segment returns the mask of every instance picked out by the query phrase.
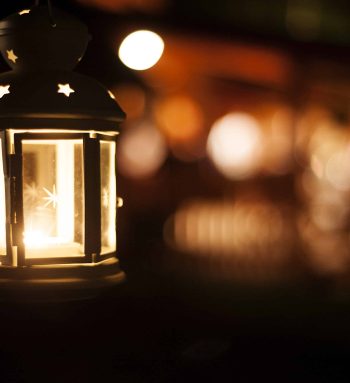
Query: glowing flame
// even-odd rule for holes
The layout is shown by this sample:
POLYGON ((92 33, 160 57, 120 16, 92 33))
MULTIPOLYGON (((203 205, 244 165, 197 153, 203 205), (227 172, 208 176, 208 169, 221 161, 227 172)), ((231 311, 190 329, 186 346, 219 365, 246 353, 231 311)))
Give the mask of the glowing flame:
POLYGON ((24 232, 24 237, 23 241, 25 245, 31 248, 44 248, 49 246, 62 244, 68 242, 63 239, 64 238, 56 237, 51 237, 42 231, 36 230, 32 230, 34 231, 28 231, 24 232))

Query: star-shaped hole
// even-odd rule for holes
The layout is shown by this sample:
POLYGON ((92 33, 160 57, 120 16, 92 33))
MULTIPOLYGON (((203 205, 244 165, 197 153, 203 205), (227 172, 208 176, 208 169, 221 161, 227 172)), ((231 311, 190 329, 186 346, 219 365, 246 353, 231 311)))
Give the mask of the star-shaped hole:
POLYGON ((75 90, 71 88, 69 83, 65 84, 58 84, 58 88, 59 88, 57 92, 63 94, 67 97, 69 97, 71 93, 75 93, 75 90))
POLYGON ((10 89, 9 91, 10 85, 0 85, 0 98, 1 98, 5 95, 10 93, 10 89))
POLYGON ((18 58, 14 52, 12 48, 11 50, 6 50, 7 55, 8 59, 14 63, 16 63, 16 62, 18 58))

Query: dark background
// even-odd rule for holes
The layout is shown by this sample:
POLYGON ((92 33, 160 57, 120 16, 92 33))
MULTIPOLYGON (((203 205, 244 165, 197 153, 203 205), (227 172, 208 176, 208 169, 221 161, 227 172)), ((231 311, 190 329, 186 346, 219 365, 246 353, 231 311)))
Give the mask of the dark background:
MULTIPOLYGON (((118 216, 119 258, 128 278, 125 283, 98 293, 95 297, 78 301, 52 302, 21 299, 20 293, 0 304, 0 382, 76 382, 177 382, 190 381, 221 382, 347 382, 349 360, 349 290, 348 217, 342 227, 328 231, 323 228, 312 231, 311 246, 303 242, 309 238, 298 225, 300 215, 311 214, 312 198, 299 192, 300 178, 310 168, 311 158, 308 146, 299 148, 298 121, 315 109, 327 112, 331 131, 349 132, 350 74, 349 70, 350 10, 348 1, 289 1, 144 1, 52 1, 86 22, 93 37, 85 57, 76 70, 99 80, 115 92, 116 97, 129 116, 122 129, 121 137, 140 122, 151 120, 165 137, 168 150, 166 158, 152 174, 135 177, 121 166, 117 193, 124 198, 125 204, 118 216), (293 149, 288 170, 278 174, 261 169, 247 179, 228 179, 217 171, 206 155, 196 155, 195 147, 200 153, 213 122, 228 111, 241 109, 255 114, 261 105, 274 110, 283 105, 292 111, 293 133, 289 138, 293 149), (200 255, 166 240, 165 227, 170 217, 192 201, 243 203, 244 207, 267 206, 268 212, 281 207, 288 233, 286 237, 260 242, 258 230, 254 240, 243 252, 243 260, 237 261, 234 250, 229 259, 223 258, 211 243, 200 255), (136 72, 128 69, 117 59, 117 46, 129 31, 147 27, 158 32, 165 40, 166 50, 160 62, 148 72, 136 72), (202 124, 198 134, 179 139, 161 126, 156 113, 166 99, 179 94, 196 101, 202 111, 202 124), (134 116, 137 105, 130 94, 130 89, 141 91, 146 101, 142 112, 134 116), (269 260, 274 253, 285 254, 277 264, 269 260), (326 250, 319 255, 312 245, 316 243, 326 250)), ((1 18, 32 5, 30 1, 3 1, 0 7, 1 18)), ((311 135, 317 124, 309 123, 305 135, 311 135)), ((349 195, 341 195, 347 205, 349 195)), ((336 218, 326 215, 326 222, 336 218)), ((257 226, 264 226, 264 217, 257 226)))

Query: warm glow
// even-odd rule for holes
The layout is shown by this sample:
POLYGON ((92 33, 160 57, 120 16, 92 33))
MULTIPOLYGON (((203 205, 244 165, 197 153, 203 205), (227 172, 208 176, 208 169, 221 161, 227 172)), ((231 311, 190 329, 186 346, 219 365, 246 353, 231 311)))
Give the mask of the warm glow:
POLYGON ((115 160, 116 146, 114 141, 101 141, 100 146, 101 185, 101 235, 102 253, 110 253, 116 251, 116 211, 117 207, 116 184, 116 177, 115 160))
POLYGON ((252 116, 242 113, 231 113, 217 120, 213 126, 208 137, 207 146, 208 154, 219 171, 228 178, 235 179, 244 178, 250 175, 256 171, 259 164, 262 144, 262 134, 258 122, 252 116))
POLYGON ((146 178, 151 176, 158 170, 165 160, 167 154, 167 150, 165 142, 162 136, 154 126, 145 123, 145 124, 130 128, 124 132, 119 144, 118 163, 120 171, 127 176, 135 178, 146 178))
POLYGON ((82 224, 83 214, 81 202, 83 197, 82 170, 82 140, 41 140, 23 140, 23 182, 24 186, 23 195, 24 223, 25 228, 24 235, 24 243, 26 247, 26 257, 31 258, 73 256, 83 255, 82 250, 82 224))
POLYGON ((26 231, 24 234, 24 239, 23 241, 26 246, 30 248, 43 248, 48 247, 52 245, 57 245, 61 244, 65 242, 63 238, 55 237, 49 237, 46 233, 39 231, 26 231))
POLYGON ((135 70, 145 70, 150 68, 156 64, 162 55, 164 48, 164 43, 161 37, 152 31, 144 30, 139 30, 128 35, 122 42, 119 48, 119 52, 118 52, 120 60, 128 67, 135 70))

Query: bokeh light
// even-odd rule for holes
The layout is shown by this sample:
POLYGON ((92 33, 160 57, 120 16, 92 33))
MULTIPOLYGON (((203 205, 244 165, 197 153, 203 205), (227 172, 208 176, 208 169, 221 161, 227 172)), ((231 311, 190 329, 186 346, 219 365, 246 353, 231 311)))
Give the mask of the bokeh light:
POLYGON ((118 54, 121 61, 128 67, 135 70, 145 70, 150 68, 156 64, 162 56, 164 49, 164 42, 160 36, 152 31, 144 30, 139 30, 128 35, 121 43, 118 54))
POLYGON ((113 92, 116 96, 120 105, 126 114, 128 121, 139 118, 144 114, 146 103, 146 95, 144 90, 139 86, 135 84, 127 83, 121 83, 113 88, 113 92))
POLYGON ((238 179, 245 178, 253 174, 257 169, 261 159, 262 145, 263 138, 258 121, 250 115, 243 113, 230 113, 215 122, 209 134, 207 142, 207 150, 210 157, 216 167, 222 174, 231 179, 238 179))
POLYGON ((192 98, 186 95, 180 94, 175 96, 166 97, 155 103, 154 114, 159 128, 166 138, 169 145, 174 155, 181 160, 188 161, 195 160, 205 155, 205 132, 203 127, 204 119, 203 113, 199 104, 192 98))
POLYGON ((265 171, 270 174, 278 175, 282 175, 290 172, 292 168, 293 148, 293 113, 291 109, 287 107, 276 106, 276 107, 269 117, 266 125, 265 141, 264 139, 265 146, 263 150, 263 166, 265 171))
POLYGON ((253 275, 268 273, 281 267, 288 261, 292 240, 292 224, 286 207, 266 201, 251 201, 239 200, 235 202, 200 200, 195 200, 183 204, 166 223, 164 229, 164 234, 166 242, 177 250, 202 260, 211 259, 213 268, 217 265, 224 265, 227 272, 232 276, 246 277, 242 275, 247 271, 253 275))
POLYGON ((132 178, 141 179, 149 177, 156 173, 163 163, 167 154, 167 149, 165 141, 159 131, 150 123, 144 123, 137 126, 130 127, 125 131, 121 137, 118 148, 118 164, 120 172, 125 175, 132 178))
POLYGON ((329 110, 322 108, 311 107, 305 110, 300 125, 298 147, 300 158, 304 158, 303 163, 304 168, 299 178, 299 192, 304 203, 303 209, 299 212, 298 226, 300 238, 308 261, 314 272, 319 274, 334 275, 338 276, 346 271, 350 260, 349 239, 348 233, 350 218, 349 200, 350 182, 350 176, 347 164, 350 159, 350 135, 346 121, 341 121, 329 110))

